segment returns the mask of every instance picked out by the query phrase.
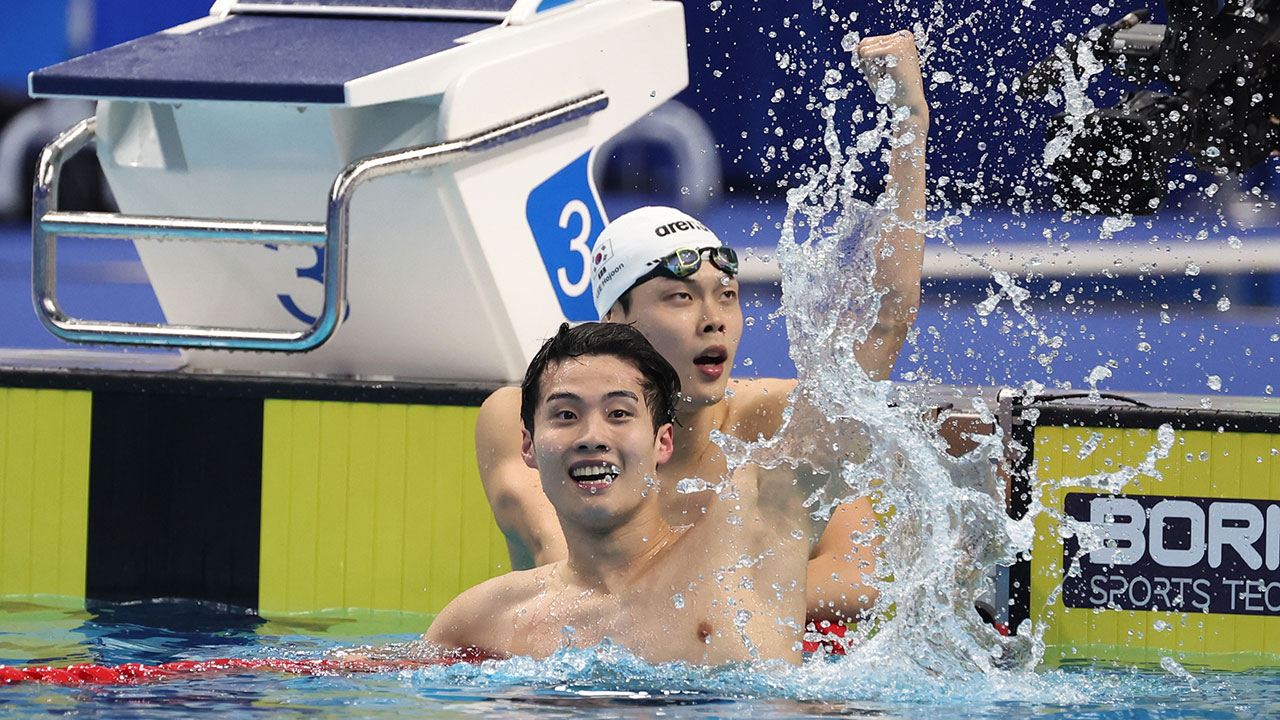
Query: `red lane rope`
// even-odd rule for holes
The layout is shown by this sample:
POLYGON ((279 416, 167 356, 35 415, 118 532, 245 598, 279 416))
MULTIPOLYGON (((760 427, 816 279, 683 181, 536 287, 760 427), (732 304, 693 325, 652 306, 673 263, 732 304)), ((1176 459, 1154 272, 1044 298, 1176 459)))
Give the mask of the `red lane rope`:
POLYGON ((845 655, 847 651, 845 638, 848 628, 842 623, 823 620, 810 625, 802 641, 804 653, 816 653, 821 647, 830 655, 845 655))
POLYGON ((480 649, 468 648, 434 658, 393 660, 317 659, 290 659, 280 658, 244 659, 224 658, 200 661, 182 661, 153 665, 135 663, 116 666, 82 664, 63 667, 12 667, 0 665, 0 685, 35 683, 72 686, 79 685, 131 685, 186 676, 206 675, 242 671, 269 670, 301 675, 314 675, 383 672, 460 663, 476 663, 502 657, 480 649))

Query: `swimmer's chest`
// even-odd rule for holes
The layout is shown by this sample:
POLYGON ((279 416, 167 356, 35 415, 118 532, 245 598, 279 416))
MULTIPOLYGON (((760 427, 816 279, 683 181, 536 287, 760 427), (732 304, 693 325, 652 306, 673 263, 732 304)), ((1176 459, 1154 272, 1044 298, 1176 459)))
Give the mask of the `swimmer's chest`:
MULTIPOLYGON (((634 646, 651 648, 644 656, 652 661, 673 660, 704 664, 751 661, 757 657, 788 658, 795 630, 776 623, 780 613, 804 614, 803 591, 765 597, 759 594, 758 569, 729 558, 721 562, 696 574, 676 573, 674 578, 654 582, 644 596, 636 598, 637 611, 630 614, 627 630, 633 633, 634 646)), ((689 566, 697 565, 686 557, 689 566)))
POLYGON ((659 469, 659 479, 662 485, 661 493, 663 518, 671 527, 685 527, 705 521, 721 522, 731 518, 752 519, 757 516, 759 469, 754 466, 739 467, 731 478, 723 455, 717 447, 708 443, 712 449, 707 454, 682 463, 668 463, 659 469), (694 491, 697 487, 708 488, 694 491))
POLYGON ((534 599, 517 610, 510 637, 510 652, 542 658, 565 646, 592 647, 608 639, 650 662, 680 661, 703 664, 750 661, 755 651, 766 657, 788 658, 798 637, 798 626, 785 622, 785 617, 804 619, 803 592, 782 593, 783 603, 759 597, 753 571, 705 550, 669 556, 674 562, 656 567, 625 591, 610 593, 596 592, 553 594, 534 599), (702 565, 715 557, 715 565, 702 565))

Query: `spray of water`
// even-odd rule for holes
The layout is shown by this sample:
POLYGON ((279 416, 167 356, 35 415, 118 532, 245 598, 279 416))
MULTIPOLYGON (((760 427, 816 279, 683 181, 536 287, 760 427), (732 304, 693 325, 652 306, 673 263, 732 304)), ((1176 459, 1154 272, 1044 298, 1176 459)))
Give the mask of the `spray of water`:
MULTIPOLYGON (((753 442, 718 435, 731 469, 751 462, 766 467, 803 463, 816 446, 835 444, 851 424, 859 427, 873 449, 864 462, 846 462, 841 477, 809 506, 814 515, 826 515, 837 501, 870 495, 881 518, 885 554, 877 569, 878 609, 874 619, 860 624, 851 644, 848 667, 872 665, 935 678, 957 678, 1022 663, 1017 640, 1007 640, 983 623, 974 610, 975 601, 987 588, 989 568, 1012 559, 1002 497, 989 481, 991 461, 1001 453, 995 437, 964 458, 954 459, 941 450, 936 429, 919 407, 892 403, 890 383, 871 381, 856 361, 854 350, 868 339, 882 302, 872 283, 878 263, 897 261, 881 250, 880 230, 894 221, 895 195, 882 192, 872 204, 859 200, 858 161, 883 143, 894 142, 893 117, 884 108, 873 116, 870 128, 857 130, 858 113, 852 147, 844 147, 836 103, 824 107, 826 162, 811 169, 806 182, 788 192, 788 208, 776 254, 783 278, 782 307, 799 382, 783 426, 774 437, 753 442)), ((916 229, 937 237, 954 219, 914 223, 916 229)))
MULTIPOLYGON (((1166 456, 1173 442, 1172 428, 1162 427, 1146 461, 1137 467, 1037 484, 1032 511, 1017 521, 1007 515, 1002 477, 1009 477, 1000 428, 981 398, 974 398, 974 410, 994 431, 972 451, 956 459, 945 452, 927 407, 903 401, 888 382, 871 381, 856 360, 853 351, 868 338, 882 301, 872 282, 878 264, 897 261, 882 249, 881 231, 895 223, 895 198, 889 190, 867 203, 859 186, 860 159, 895 139, 894 117, 884 108, 869 119, 857 110, 851 115, 852 142, 846 147, 837 103, 846 93, 828 93, 831 103, 824 108, 826 161, 809 169, 803 182, 791 190, 776 254, 784 286, 780 314, 784 316, 799 383, 783 426, 773 438, 747 442, 728 435, 716 435, 732 469, 750 463, 768 467, 802 464, 816 448, 839 443, 850 425, 858 426, 874 449, 863 462, 846 462, 840 477, 811 499, 810 512, 825 517, 836 502, 862 496, 874 498, 884 549, 873 582, 881 594, 873 617, 859 625, 843 662, 823 666, 824 674, 864 673, 869 666, 897 677, 962 683, 982 676, 988 684, 1036 683, 1034 672, 1043 654, 1043 627, 1025 625, 1015 637, 1004 637, 980 619, 974 605, 988 590, 993 569, 1030 551, 1036 514, 1054 514, 1067 534, 1081 534, 1082 553, 1104 542, 1096 528, 1064 518, 1039 503, 1040 492, 1070 486, 1116 492, 1141 475, 1159 477, 1154 463, 1166 456)), ((1008 274, 988 267, 1000 290, 974 310, 984 316, 1006 298, 1050 352, 1062 341, 1046 333, 1031 310, 1028 293, 1008 274)), ((941 241, 959 218, 948 216, 932 221, 911 221, 911 227, 941 241)))

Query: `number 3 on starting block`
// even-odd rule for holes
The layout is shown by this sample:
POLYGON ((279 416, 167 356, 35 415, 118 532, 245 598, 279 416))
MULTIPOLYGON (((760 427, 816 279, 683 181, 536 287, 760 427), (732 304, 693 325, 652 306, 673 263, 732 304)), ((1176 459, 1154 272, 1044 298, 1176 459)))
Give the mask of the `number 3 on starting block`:
POLYGON ((586 153, 536 187, 529 195, 526 210, 527 220, 565 317, 572 321, 597 320, 590 290, 591 249, 604 224, 603 214, 590 178, 590 153, 586 153))

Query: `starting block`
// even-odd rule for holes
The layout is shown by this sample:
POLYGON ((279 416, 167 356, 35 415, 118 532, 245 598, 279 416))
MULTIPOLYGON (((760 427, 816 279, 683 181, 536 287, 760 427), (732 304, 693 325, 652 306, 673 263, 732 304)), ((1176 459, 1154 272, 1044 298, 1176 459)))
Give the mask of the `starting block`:
POLYGON ((587 274, 590 246, 606 220, 590 176, 592 149, 685 87, 688 76, 682 5, 650 0, 219 0, 205 18, 37 71, 30 78, 31 95, 97 99, 97 112, 48 145, 41 157, 34 202, 34 298, 40 318, 54 334, 73 342, 180 347, 188 369, 486 383, 518 380, 535 349, 560 321, 594 319, 587 274), (67 316, 57 298, 56 245, 59 235, 133 239, 167 321, 163 325, 67 316), (92 141, 121 213, 60 212, 56 202, 59 171, 65 159, 92 141))

